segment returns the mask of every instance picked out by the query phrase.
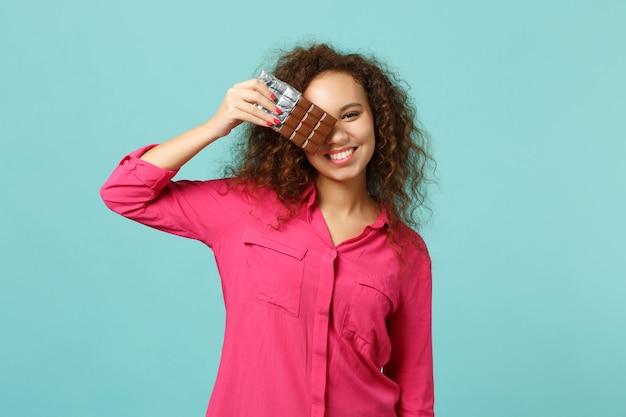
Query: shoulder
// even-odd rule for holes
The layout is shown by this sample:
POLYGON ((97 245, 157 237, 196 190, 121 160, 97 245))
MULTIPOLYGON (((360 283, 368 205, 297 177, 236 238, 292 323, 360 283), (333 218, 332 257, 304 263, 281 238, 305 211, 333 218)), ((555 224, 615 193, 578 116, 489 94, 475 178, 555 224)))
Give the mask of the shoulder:
POLYGON ((277 193, 273 189, 234 177, 207 181, 208 185, 229 201, 237 201, 245 205, 249 210, 249 214, 255 217, 267 219, 274 219, 269 223, 273 223, 280 218, 287 218, 290 211, 281 201, 277 193))
POLYGON ((175 182, 185 187, 195 186, 207 192, 219 194, 225 196, 246 200, 265 201, 272 201, 276 199, 275 194, 272 190, 243 181, 238 178, 228 177, 230 178, 222 178, 206 180, 180 180, 175 182))
POLYGON ((421 280, 431 280, 431 259, 427 245, 421 235, 410 227, 403 223, 399 223, 396 228, 390 240, 398 259, 399 275, 409 279, 403 280, 415 284, 421 280))
POLYGON ((420 234, 405 224, 400 222, 394 232, 394 240, 404 249, 410 254, 417 257, 429 260, 430 258, 428 248, 426 243, 420 234))
POLYGON ((256 204, 254 205, 267 205, 272 206, 276 204, 279 200, 277 193, 269 187, 261 186, 249 181, 246 181, 236 177, 213 180, 209 182, 215 182, 215 187, 217 187, 225 194, 231 194, 236 197, 243 198, 256 204))

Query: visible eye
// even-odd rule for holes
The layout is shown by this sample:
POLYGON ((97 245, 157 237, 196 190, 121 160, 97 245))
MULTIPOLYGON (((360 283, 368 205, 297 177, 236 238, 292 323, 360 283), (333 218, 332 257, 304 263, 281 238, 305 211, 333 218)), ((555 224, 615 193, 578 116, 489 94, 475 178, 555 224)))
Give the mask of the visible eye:
POLYGON ((351 119, 359 116, 359 112, 355 111, 351 111, 343 115, 342 119, 351 119))

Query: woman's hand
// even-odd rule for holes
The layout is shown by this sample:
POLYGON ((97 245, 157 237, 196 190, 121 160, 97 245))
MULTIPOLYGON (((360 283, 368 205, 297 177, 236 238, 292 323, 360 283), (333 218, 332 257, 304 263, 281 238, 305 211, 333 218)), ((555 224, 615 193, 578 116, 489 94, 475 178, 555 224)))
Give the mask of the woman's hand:
POLYGON ((228 90, 218 110, 209 122, 215 128, 215 134, 221 137, 228 135, 233 129, 244 121, 263 126, 271 126, 281 122, 275 117, 282 112, 276 105, 274 101, 275 97, 267 86, 263 81, 256 79, 251 79, 235 85, 228 90), (260 106, 273 112, 268 113, 260 108, 260 106))
POLYGON ((276 116, 282 112, 274 103, 275 98, 265 83, 257 79, 253 79, 235 85, 229 89, 219 108, 213 117, 206 122, 180 135, 149 150, 140 158, 164 169, 177 170, 204 148, 216 140, 229 134, 233 128, 245 121, 263 126, 271 126, 280 122, 276 116), (259 105, 273 112, 268 113, 260 108, 259 105))

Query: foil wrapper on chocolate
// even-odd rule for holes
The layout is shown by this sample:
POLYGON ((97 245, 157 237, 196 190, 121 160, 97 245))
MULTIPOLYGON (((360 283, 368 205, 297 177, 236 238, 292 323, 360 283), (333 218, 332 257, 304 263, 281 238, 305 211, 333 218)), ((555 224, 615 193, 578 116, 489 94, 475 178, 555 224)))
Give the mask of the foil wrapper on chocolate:
POLYGON ((322 143, 330 133, 337 120, 322 109, 302 96, 301 92, 263 70, 258 78, 264 82, 276 97, 276 105, 284 112, 277 116, 281 123, 271 127, 282 136, 305 150, 309 154, 314 155, 322 143))

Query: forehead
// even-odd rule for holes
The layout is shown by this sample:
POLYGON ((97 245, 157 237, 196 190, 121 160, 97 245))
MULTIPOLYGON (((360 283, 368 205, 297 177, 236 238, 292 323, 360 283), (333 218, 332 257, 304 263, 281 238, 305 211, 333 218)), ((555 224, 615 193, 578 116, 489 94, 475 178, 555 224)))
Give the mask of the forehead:
POLYGON ((305 97, 325 110, 331 112, 347 104, 354 103, 360 104, 364 106, 368 105, 368 97, 363 87, 356 81, 352 75, 342 72, 332 72, 328 71, 320 74, 313 78, 303 93, 305 97))

